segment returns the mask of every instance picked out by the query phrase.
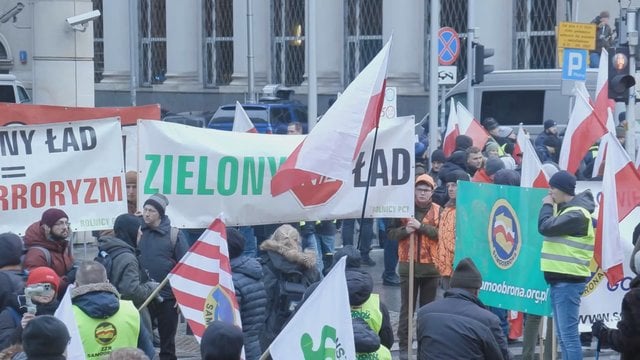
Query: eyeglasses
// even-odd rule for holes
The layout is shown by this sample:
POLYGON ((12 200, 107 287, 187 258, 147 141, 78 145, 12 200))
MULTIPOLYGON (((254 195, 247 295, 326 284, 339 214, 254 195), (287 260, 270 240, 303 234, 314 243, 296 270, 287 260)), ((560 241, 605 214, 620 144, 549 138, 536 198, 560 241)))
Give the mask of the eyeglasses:
POLYGON ((70 227, 69 228, 71 227, 71 223, 67 221, 59 221, 55 223, 54 222, 54 226, 70 227))
POLYGON ((434 190, 430 189, 415 189, 415 192, 418 193, 430 193, 434 190))

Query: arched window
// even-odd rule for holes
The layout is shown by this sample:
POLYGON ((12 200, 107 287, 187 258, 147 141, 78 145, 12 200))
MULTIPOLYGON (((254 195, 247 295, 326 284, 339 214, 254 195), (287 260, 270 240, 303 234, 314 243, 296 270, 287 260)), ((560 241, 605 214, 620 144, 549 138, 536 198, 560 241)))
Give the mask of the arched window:
POLYGON ((14 65, 13 58, 7 39, 0 33, 0 73, 9 73, 12 69, 14 65))

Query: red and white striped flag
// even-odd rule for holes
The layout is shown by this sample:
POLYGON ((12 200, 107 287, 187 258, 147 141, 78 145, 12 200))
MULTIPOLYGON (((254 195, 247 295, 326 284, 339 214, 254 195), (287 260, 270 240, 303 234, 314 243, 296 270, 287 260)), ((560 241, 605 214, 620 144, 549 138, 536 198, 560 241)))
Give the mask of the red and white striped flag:
POLYGON ((596 260, 605 273, 610 284, 615 284, 624 277, 623 268, 624 255, 620 233, 619 224, 634 208, 640 204, 640 177, 628 155, 612 133, 607 133, 609 147, 605 167, 602 185, 602 194, 600 202, 594 254, 596 260))
POLYGON ((471 137, 473 141, 473 146, 477 147, 482 150, 489 139, 490 135, 477 119, 470 113, 468 109, 458 102, 456 105, 459 133, 471 137))
POLYGON ((233 284, 226 237, 226 227, 220 216, 214 220, 169 274, 169 279, 174 295, 182 313, 186 319, 196 338, 199 342, 209 322, 218 320, 233 324, 242 328, 239 309, 233 284))
POLYGON ((521 124, 517 136, 517 143, 522 153, 521 176, 521 187, 548 188, 548 176, 544 170, 536 152, 521 124))
POLYGON ((451 98, 450 103, 450 110, 445 134, 443 144, 443 151, 446 157, 448 157, 452 154, 455 149, 455 141, 456 137, 460 134, 458 124, 458 120, 456 110, 455 100, 451 98))
POLYGON ((603 123, 599 121, 590 103, 590 97, 583 82, 575 82, 575 103, 568 122, 560 153, 559 164, 560 168, 574 174, 578 169, 581 161, 592 145, 607 132, 603 123))
POLYGON ((344 92, 327 111, 321 120, 291 154, 273 177, 271 183, 271 196, 276 196, 298 187, 315 182, 322 176, 333 179, 340 184, 352 175, 353 161, 358 155, 361 147, 366 137, 373 129, 377 127, 384 99, 386 71, 391 43, 391 38, 382 49, 349 85, 344 92))
POLYGON ((237 132, 258 133, 254 125, 251 121, 249 117, 241 105, 237 100, 235 110, 233 126, 232 131, 237 132))

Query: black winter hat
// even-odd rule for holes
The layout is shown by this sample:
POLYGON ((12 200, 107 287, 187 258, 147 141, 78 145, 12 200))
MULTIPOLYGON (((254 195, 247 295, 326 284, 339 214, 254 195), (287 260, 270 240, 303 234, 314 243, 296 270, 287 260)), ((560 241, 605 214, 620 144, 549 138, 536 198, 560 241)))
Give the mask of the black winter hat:
POLYGON ((483 124, 483 125, 487 131, 491 131, 499 127, 500 125, 496 119, 492 118, 486 118, 483 124))
POLYGON ((243 334, 242 330, 234 325, 216 320, 211 322, 205 330, 200 344, 201 356, 202 360, 239 360, 240 358, 243 345, 243 334))
POLYGON ((70 337, 67 327, 62 321, 50 315, 40 315, 29 321, 23 331, 22 339, 23 348, 29 359, 34 359, 43 358, 49 356, 58 356, 63 355, 67 347, 70 337))
POLYGON ((439 162, 443 163, 446 161, 446 157, 443 151, 444 150, 437 149, 435 150, 434 150, 431 156, 431 162, 439 162))
POLYGON ((564 170, 561 170, 556 173, 550 178, 549 182, 549 186, 557 189, 571 196, 575 196, 576 178, 575 176, 564 170))
POLYGON ((555 120, 549 119, 544 121, 544 130, 546 130, 552 127, 557 126, 557 122, 555 120))
POLYGON ((230 259, 236 258, 240 256, 243 252, 245 247, 245 239, 243 235, 236 229, 230 227, 226 229, 227 233, 227 240, 229 255, 230 259))
POLYGON ((161 217, 164 217, 166 209, 166 208, 169 204, 169 202, 167 198, 162 194, 158 193, 156 193, 146 200, 143 206, 150 205, 154 207, 160 214, 161 217))
POLYGON ((473 139, 470 137, 466 135, 458 135, 455 139, 455 146, 456 150, 465 150, 470 147, 473 146, 473 139))
POLYGON ((114 223, 113 229, 116 237, 124 241, 135 249, 137 246, 137 242, 138 230, 141 225, 141 218, 137 216, 131 214, 125 213, 127 214, 122 214, 117 217, 114 223))
POLYGON ((454 183, 458 181, 459 180, 466 181, 470 181, 470 177, 469 174, 462 170, 453 170, 447 174, 445 179, 445 183, 454 183))
POLYGON ((459 151, 454 151, 451 155, 446 161, 457 165, 462 168, 466 168, 466 160, 467 156, 465 152, 466 151, 462 151, 458 150, 459 151))
POLYGON ((555 148, 559 148, 562 144, 562 143, 559 137, 555 136, 548 136, 544 138, 543 145, 555 148))
POLYGON ((456 288, 479 289, 482 287, 482 277, 476 266, 471 258, 464 258, 459 262, 454 271, 451 277, 450 284, 450 288, 456 288))
POLYGON ((346 270, 346 278, 349 295, 349 302, 351 306, 359 306, 368 300, 373 290, 373 281, 371 275, 364 271, 357 269, 346 270))
POLYGON ((504 162, 497 157, 493 156, 490 156, 486 161, 485 166, 485 170, 486 174, 490 176, 493 175, 500 170, 505 168, 505 166, 504 162))
POLYGON ((516 170, 508 169, 501 169, 494 174, 494 184, 503 185, 520 186, 521 179, 520 175, 516 170))
POLYGON ((358 249, 352 245, 343 245, 343 247, 336 250, 333 256, 333 265, 337 264, 337 263, 341 258, 346 256, 346 265, 345 263, 346 268, 359 268, 361 265, 361 257, 360 253, 358 249))
POLYGON ((23 252, 23 244, 21 239, 18 235, 11 233, 4 233, 0 235, 0 268, 7 266, 14 265, 19 265, 21 262, 21 256, 23 252))

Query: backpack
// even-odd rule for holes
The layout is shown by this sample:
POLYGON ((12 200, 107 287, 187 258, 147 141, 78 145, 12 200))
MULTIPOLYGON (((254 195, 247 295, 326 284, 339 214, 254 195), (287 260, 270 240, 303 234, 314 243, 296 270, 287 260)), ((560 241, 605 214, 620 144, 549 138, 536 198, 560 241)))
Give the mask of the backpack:
POLYGON ((284 273, 277 269, 269 262, 267 265, 276 278, 277 282, 272 289, 274 292, 272 299, 273 302, 267 318, 266 330, 275 336, 280 332, 291 316, 294 312, 297 306, 302 300, 305 293, 309 285, 310 285, 305 275, 299 271, 293 271, 288 273, 284 273))
POLYGON ((114 279, 113 268, 113 260, 121 254, 126 252, 130 252, 129 249, 122 247, 116 249, 110 253, 104 250, 99 247, 98 250, 98 254, 93 260, 101 264, 105 267, 108 279, 110 283, 117 287, 118 281, 121 279, 114 279))

